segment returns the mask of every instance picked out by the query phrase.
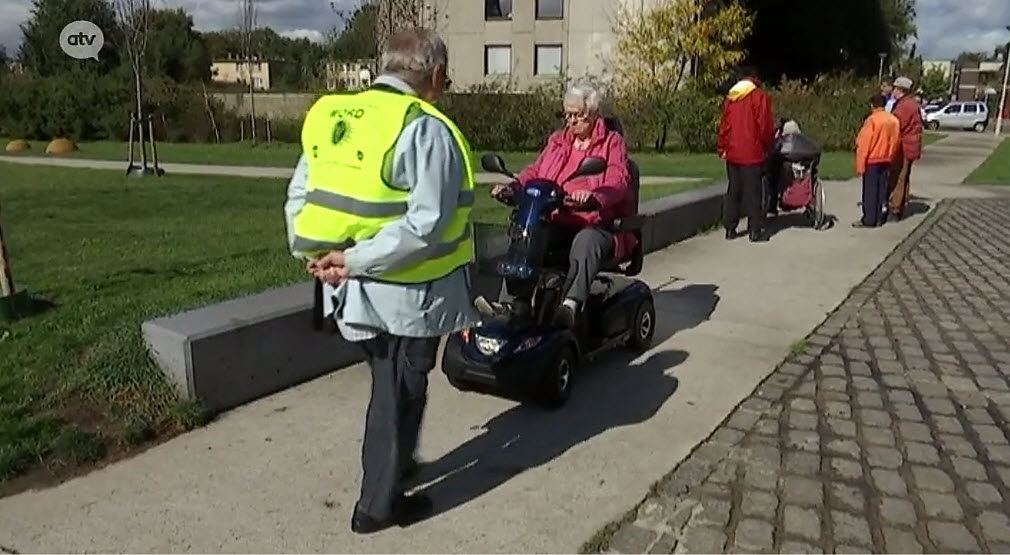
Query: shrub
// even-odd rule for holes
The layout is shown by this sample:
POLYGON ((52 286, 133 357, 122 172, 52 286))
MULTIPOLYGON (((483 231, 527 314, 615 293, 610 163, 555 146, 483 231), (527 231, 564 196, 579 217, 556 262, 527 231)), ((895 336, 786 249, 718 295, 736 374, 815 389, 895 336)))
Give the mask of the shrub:
POLYGON ((839 78, 826 78, 812 84, 805 84, 797 82, 785 82, 771 92, 776 117, 796 120, 804 133, 818 142, 823 150, 853 150, 856 135, 869 110, 869 99, 875 90, 875 84, 839 78))
MULTIPOLYGON (((128 71, 113 78, 99 78, 88 74, 42 78, 11 76, 0 89, 0 134, 20 138, 47 140, 60 135, 78 140, 126 140, 129 132, 129 115, 134 109, 133 81, 128 71)), ((561 89, 555 85, 524 93, 509 93, 493 86, 481 87, 469 92, 445 94, 438 104, 460 127, 476 150, 539 150, 548 134, 561 126, 561 89)), ((810 83, 787 81, 770 90, 776 117, 795 119, 806 133, 828 150, 851 149, 857 131, 868 110, 868 99, 876 85, 847 75, 822 77, 810 83)), ((714 153, 721 97, 713 92, 689 87, 677 93, 665 122, 648 101, 615 95, 608 99, 607 111, 622 118, 629 147, 633 150, 682 149, 693 152, 714 153)), ((146 81, 146 109, 154 115, 155 137, 164 142, 214 142, 216 138, 209 114, 213 114, 222 143, 251 137, 249 117, 227 110, 216 100, 204 96, 201 86, 180 85, 161 78, 146 81)), ((269 122, 271 141, 299 143, 301 120, 274 119, 269 122)), ((257 138, 267 138, 267 120, 257 117, 257 138)))
POLYGON ((717 147, 717 137, 721 106, 719 97, 709 95, 700 90, 688 88, 677 93, 675 100, 678 109, 672 111, 671 124, 672 129, 680 138, 684 148, 690 152, 715 152, 717 147))

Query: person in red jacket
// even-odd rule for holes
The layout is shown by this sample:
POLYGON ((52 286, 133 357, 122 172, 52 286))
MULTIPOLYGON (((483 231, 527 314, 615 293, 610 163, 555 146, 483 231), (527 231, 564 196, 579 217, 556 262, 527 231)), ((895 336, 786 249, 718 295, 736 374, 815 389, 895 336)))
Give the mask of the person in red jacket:
POLYGON ((766 240, 763 232, 765 214, 762 199, 762 171, 766 156, 775 140, 775 125, 770 97, 762 88, 754 70, 750 68, 741 68, 739 81, 732 87, 724 101, 718 136, 718 149, 720 157, 726 161, 728 185, 724 201, 723 220, 727 240, 736 238, 742 203, 748 219, 747 227, 750 240, 754 242, 766 240))
POLYGON ((898 77, 894 82, 894 97, 897 98, 891 113, 899 120, 901 145, 894 158, 890 171, 888 208, 889 216, 892 220, 899 220, 903 218, 908 203, 910 190, 910 175, 913 163, 921 157, 922 148, 923 126, 919 104, 912 92, 913 82, 907 77, 898 77))

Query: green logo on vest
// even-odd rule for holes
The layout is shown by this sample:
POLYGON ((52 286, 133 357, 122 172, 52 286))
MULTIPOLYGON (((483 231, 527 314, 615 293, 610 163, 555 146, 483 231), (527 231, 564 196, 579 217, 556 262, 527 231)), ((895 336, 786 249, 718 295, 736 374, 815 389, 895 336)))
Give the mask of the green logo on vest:
POLYGON ((337 145, 345 139, 349 132, 349 124, 344 120, 338 120, 333 128, 332 137, 332 144, 337 145))

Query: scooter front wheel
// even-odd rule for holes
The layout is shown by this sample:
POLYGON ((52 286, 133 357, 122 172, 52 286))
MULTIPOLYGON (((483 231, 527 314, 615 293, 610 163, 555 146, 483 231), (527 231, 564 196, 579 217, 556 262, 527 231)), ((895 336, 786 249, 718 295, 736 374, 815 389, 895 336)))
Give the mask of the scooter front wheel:
POLYGON ((566 404, 569 399, 577 360, 574 351, 570 345, 564 345, 550 365, 545 369, 541 379, 539 391, 539 400, 546 407, 550 409, 557 409, 566 404))

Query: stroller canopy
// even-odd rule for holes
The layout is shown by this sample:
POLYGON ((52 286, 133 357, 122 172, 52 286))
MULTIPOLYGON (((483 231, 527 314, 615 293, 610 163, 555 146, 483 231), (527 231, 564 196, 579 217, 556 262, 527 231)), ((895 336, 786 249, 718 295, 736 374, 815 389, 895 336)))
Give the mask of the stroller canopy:
POLYGON ((819 146, 813 140, 800 133, 787 135, 782 138, 779 153, 784 159, 790 162, 812 162, 820 156, 821 150, 819 146))

